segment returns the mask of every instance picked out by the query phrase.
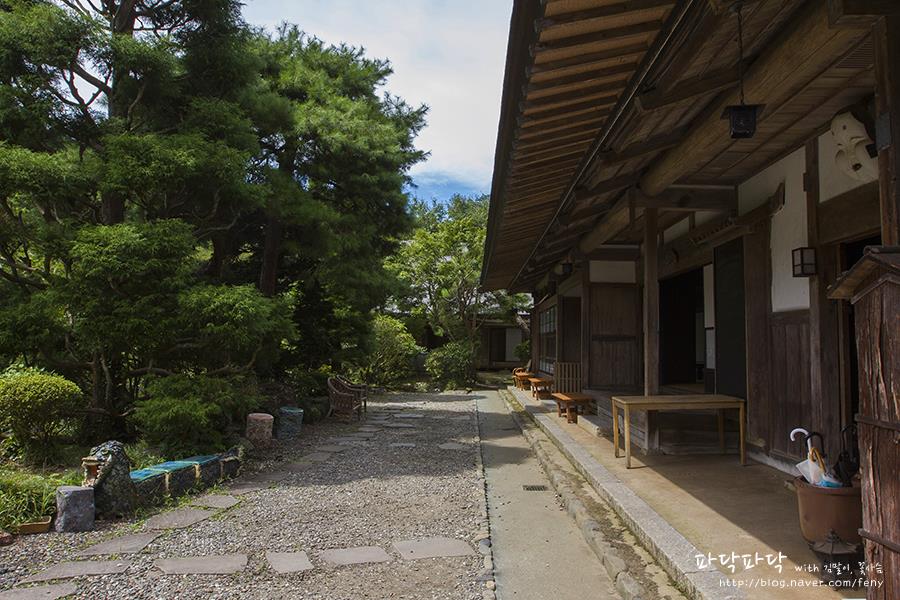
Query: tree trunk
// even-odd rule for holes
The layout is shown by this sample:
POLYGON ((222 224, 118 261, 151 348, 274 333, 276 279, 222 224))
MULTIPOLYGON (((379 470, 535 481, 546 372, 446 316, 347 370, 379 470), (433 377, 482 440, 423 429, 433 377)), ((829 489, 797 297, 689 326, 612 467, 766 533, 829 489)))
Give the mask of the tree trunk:
POLYGON ((273 214, 269 214, 266 219, 265 238, 260 277, 259 288, 263 295, 270 297, 274 296, 277 290, 278 266, 282 245, 283 225, 282 220, 273 214))

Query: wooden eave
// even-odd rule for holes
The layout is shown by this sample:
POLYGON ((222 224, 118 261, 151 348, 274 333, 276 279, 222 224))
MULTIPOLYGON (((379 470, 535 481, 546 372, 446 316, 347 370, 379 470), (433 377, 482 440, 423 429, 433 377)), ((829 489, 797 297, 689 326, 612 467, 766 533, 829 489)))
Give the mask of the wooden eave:
MULTIPOLYGON (((527 146, 508 155, 508 165, 526 164, 540 155, 540 168, 566 164, 553 174, 563 178, 536 195, 510 177, 499 180, 495 169, 494 202, 504 204, 503 216, 489 227, 489 246, 504 246, 502 256, 488 252, 483 274, 486 287, 524 290, 588 235, 582 232, 586 220, 601 228, 612 242, 640 242, 641 208, 623 212, 622 189, 604 190, 602 183, 635 180, 641 189, 652 188, 653 196, 673 185, 726 185, 735 186, 826 130, 834 115, 873 96, 873 53, 869 29, 855 21, 853 28, 829 23, 828 8, 816 0, 759 0, 746 2, 744 16, 746 82, 761 82, 747 87, 749 103, 766 105, 753 139, 733 140, 728 136, 727 123, 719 120, 722 104, 734 103, 736 91, 726 74, 738 64, 735 16, 709 2, 694 3, 693 9, 671 36, 675 41, 651 63, 651 55, 640 56, 648 75, 615 129, 604 132, 603 124, 544 132, 538 127, 528 128, 527 146), (779 62, 781 47, 798 43, 794 31, 808 36, 807 60, 797 64, 779 62), (584 161, 571 165, 582 145, 561 147, 557 164, 552 159, 553 135, 582 140, 584 161), (601 149, 583 141, 602 132, 605 143, 601 149), (519 198, 527 195, 528 210, 518 210, 519 198), (502 192, 509 184, 518 191, 511 195, 502 192), (584 193, 595 187, 601 194, 584 193), (640 106, 643 93, 647 106, 640 106)), ((616 64, 615 47, 622 48, 621 61, 634 61, 640 49, 654 40, 632 40, 641 23, 609 23, 595 32, 575 19, 547 34, 540 24, 596 7, 596 1, 549 1, 538 25, 528 75, 543 78, 550 72, 565 78, 566 90, 592 89, 592 74, 616 64), (564 43, 563 30, 577 36, 575 45, 564 43), (595 33, 621 31, 622 38, 609 39, 595 33), (578 62, 579 55, 586 57, 587 67, 578 62), (584 76, 582 89, 574 74, 584 76), (601 37, 610 45, 599 48, 601 37)), ((651 19, 665 19, 637 0, 610 4, 645 7, 635 12, 651 19)), ((663 228, 685 217, 661 208, 659 225, 663 228)), ((540 79, 542 93, 548 96, 547 79, 540 79)), ((516 172, 523 178, 530 173, 527 165, 516 172)))
POLYGON ((616 0, 599 3, 595 0, 517 0, 514 4, 507 55, 499 131, 496 148, 489 221, 481 283, 488 289, 509 288, 556 212, 556 204, 563 195, 634 74, 677 0, 616 0))

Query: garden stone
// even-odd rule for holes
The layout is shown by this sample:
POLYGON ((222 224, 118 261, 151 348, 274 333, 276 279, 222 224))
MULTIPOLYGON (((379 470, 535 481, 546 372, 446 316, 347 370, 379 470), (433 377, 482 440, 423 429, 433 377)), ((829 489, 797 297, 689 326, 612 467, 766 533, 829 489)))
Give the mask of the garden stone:
POLYGON ((130 554, 140 552, 162 534, 154 532, 152 533, 143 533, 126 535, 109 540, 92 546, 77 553, 76 557, 121 554, 130 554))
POLYGON ((403 429, 415 428, 415 425, 414 425, 407 423, 387 423, 384 427, 391 428, 405 428, 403 429))
POLYGON ((59 486, 56 491, 56 500, 57 512, 54 527, 56 532, 83 532, 92 530, 94 525, 95 510, 94 503, 94 488, 86 486, 59 486))
POLYGON ((390 442, 389 447, 394 448, 412 448, 416 447, 416 443, 391 443, 390 442))
POLYGON ((204 520, 215 514, 215 511, 198 509, 187 508, 167 512, 156 515, 146 521, 145 528, 151 530, 174 529, 179 529, 187 527, 204 520))
POLYGON ((304 416, 304 412, 302 408, 292 407, 280 407, 277 422, 277 435, 278 439, 291 439, 299 436, 301 431, 304 416))
POLYGON ((418 419, 423 418, 424 415, 417 413, 397 413, 394 417, 401 419, 418 419))
POLYGON ((257 448, 265 448, 271 445, 274 420, 274 416, 264 413, 250 413, 247 417, 245 437, 257 448))
POLYGON ((233 554, 229 555, 219 555, 166 559, 159 559, 154 562, 154 566, 166 574, 233 574, 241 571, 246 567, 248 559, 246 554, 233 554))
POLYGON ((314 448, 315 452, 330 453, 337 453, 345 451, 348 447, 344 445, 322 445, 314 448))
POLYGON ((0 530, 0 546, 4 546, 11 545, 15 539, 13 535, 3 530, 0 530))
POLYGON ((94 487, 94 501, 96 514, 102 516, 122 516, 130 513, 140 504, 135 486, 131 478, 131 463, 121 442, 115 441, 109 441, 91 449, 89 459, 96 463, 96 470, 90 467, 85 470, 87 474, 83 485, 94 487))
POLYGON ((386 562, 390 560, 390 557, 382 548, 373 546, 363 546, 350 548, 325 550, 320 553, 320 558, 329 563, 336 566, 369 563, 386 562))
POLYGON ((233 485, 228 488, 228 492, 232 495, 237 496, 242 496, 246 494, 256 492, 262 490, 265 486, 259 483, 245 482, 243 483, 238 483, 233 485))
POLYGON ((333 454, 330 452, 314 452, 301 457, 300 460, 304 461, 315 462, 323 462, 331 458, 333 454))
POLYGON ((130 560, 104 560, 98 561, 84 560, 82 561, 72 561, 60 563, 24 579, 19 583, 26 583, 39 582, 83 576, 116 574, 124 572, 130 566, 130 560))
POLYGON ((452 538, 442 537, 432 537, 420 539, 395 542, 392 547, 406 560, 442 557, 464 556, 473 554, 472 548, 464 541, 452 538))
POLYGON ((62 584, 46 585, 15 589, 0 592, 0 600, 54 600, 75 594, 78 587, 71 583, 64 583, 62 584))
POLYGON ((266 551, 266 559, 273 570, 279 573, 291 573, 309 570, 314 568, 305 552, 270 552, 266 551))

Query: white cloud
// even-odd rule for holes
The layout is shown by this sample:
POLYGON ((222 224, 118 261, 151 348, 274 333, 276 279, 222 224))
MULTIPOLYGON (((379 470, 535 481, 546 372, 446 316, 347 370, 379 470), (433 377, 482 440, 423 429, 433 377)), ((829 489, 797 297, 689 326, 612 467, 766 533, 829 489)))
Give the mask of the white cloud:
POLYGON ((414 105, 429 105, 428 124, 418 138, 417 147, 432 153, 428 161, 413 168, 413 176, 428 177, 442 176, 485 189, 489 188, 497 128, 511 2, 507 0, 295 0, 291 2, 271 0, 250 0, 243 12, 249 23, 273 29, 282 21, 296 23, 305 31, 331 43, 343 42, 365 48, 368 56, 390 59, 394 70, 385 89, 414 105))

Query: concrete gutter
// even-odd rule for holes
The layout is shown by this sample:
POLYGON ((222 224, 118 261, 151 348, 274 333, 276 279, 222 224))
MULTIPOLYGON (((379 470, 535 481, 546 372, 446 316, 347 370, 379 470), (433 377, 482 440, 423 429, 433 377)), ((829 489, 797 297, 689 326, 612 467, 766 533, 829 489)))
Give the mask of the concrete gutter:
POLYGON ((556 415, 544 413, 542 408, 533 404, 524 392, 509 387, 509 391, 524 408, 526 413, 557 447, 594 489, 613 509, 653 557, 690 599, 697 600, 740 600, 746 597, 740 590, 736 589, 728 578, 714 567, 699 570, 694 557, 703 553, 674 528, 623 482, 612 474, 585 449, 560 427, 556 415))

